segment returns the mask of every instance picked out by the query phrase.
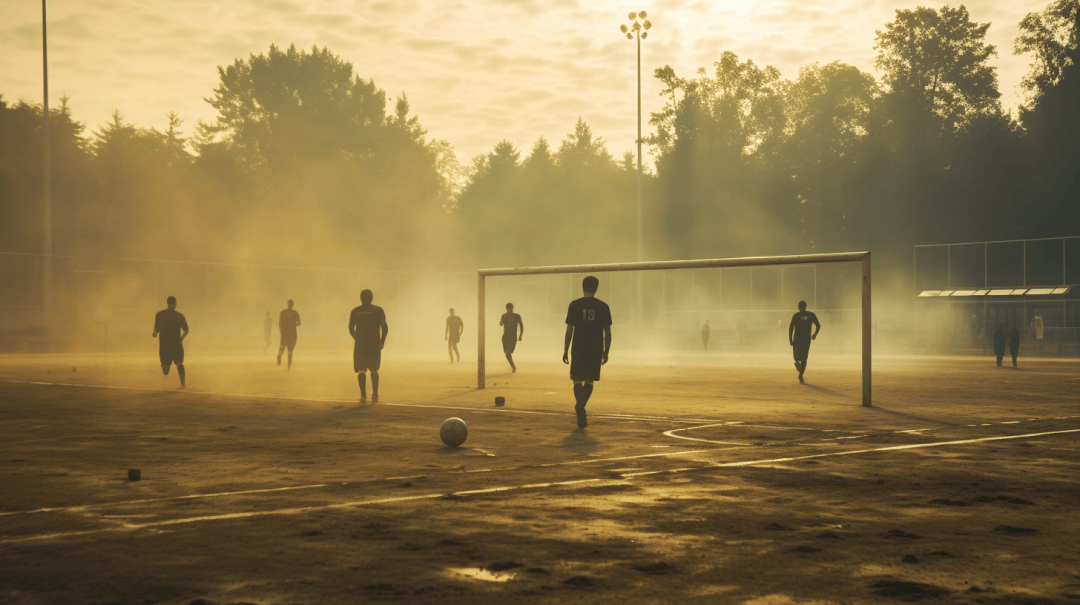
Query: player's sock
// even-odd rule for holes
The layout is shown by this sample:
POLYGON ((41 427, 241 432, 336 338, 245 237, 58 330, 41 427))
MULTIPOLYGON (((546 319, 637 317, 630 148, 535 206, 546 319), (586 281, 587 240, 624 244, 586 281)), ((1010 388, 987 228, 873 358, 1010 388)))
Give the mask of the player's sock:
POLYGON ((372 401, 377 401, 379 396, 378 394, 379 382, 379 374, 373 371, 371 374, 372 390, 372 401))
POLYGON ((507 354, 506 357, 511 366, 512 370, 512 372, 516 372, 516 367, 510 354, 507 354))
POLYGON ((183 364, 177 364, 178 375, 180 379, 180 383, 182 387, 186 385, 186 375, 185 368, 183 364))
POLYGON ((582 402, 581 406, 584 408, 592 394, 594 388, 592 383, 584 383, 582 391, 582 402))
POLYGON ((360 388, 361 396, 361 401, 366 401, 366 373, 358 373, 358 383, 360 388))
POLYGON ((277 363, 280 367, 281 363, 281 359, 284 351, 284 348, 280 348, 278 353, 277 356, 277 363))
POLYGON ((573 390, 575 397, 576 403, 575 408, 580 410, 583 406, 582 400, 584 388, 584 384, 575 383, 573 386, 573 390))
POLYGON ((168 376, 170 371, 170 366, 162 366, 163 375, 168 376))
POLYGON ((291 370, 291 366, 293 358, 293 356, 291 350, 288 354, 288 362, 287 369, 291 370))

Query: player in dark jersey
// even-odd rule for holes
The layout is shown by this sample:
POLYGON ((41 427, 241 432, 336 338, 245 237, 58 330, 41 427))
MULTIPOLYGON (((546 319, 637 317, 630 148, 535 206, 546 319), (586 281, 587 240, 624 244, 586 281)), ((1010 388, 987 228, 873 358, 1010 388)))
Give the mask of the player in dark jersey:
POLYGON ((997 367, 1002 367, 1002 361, 1006 351, 1006 334, 1003 326, 998 325, 993 336, 994 344, 994 351, 996 358, 997 367))
POLYGON ((706 320, 704 325, 701 331, 701 337, 703 342, 704 350, 707 351, 708 349, 708 344, 710 337, 711 329, 709 324, 709 320, 706 320))
POLYGON ((803 375, 806 369, 809 348, 811 341, 816 339, 817 334, 820 330, 820 324, 815 314, 806 310, 806 304, 803 300, 798 303, 799 312, 794 314, 789 325, 789 342, 793 348, 794 359, 800 383, 804 383, 803 375), (811 326, 815 327, 811 335, 811 326))
POLYGON ((159 356, 164 376, 168 375, 172 364, 175 362, 182 389, 186 384, 186 374, 184 364, 184 351, 182 342, 189 332, 188 325, 184 316, 175 310, 177 302, 175 297, 169 296, 167 300, 167 309, 156 313, 154 329, 152 337, 159 337, 159 356))
POLYGON ((1013 367, 1017 367, 1017 359, 1019 351, 1021 335, 1018 329, 1014 326, 1010 324, 1008 335, 1008 350, 1012 358, 1012 363, 1013 367))
POLYGON ((457 356, 457 361, 460 361, 460 354, 457 346, 464 328, 462 319, 455 315, 454 308, 449 309, 450 314, 446 321, 445 338, 448 343, 448 350, 452 364, 455 360, 455 353, 457 356))
POLYGON ((273 319, 270 311, 266 311, 266 316, 263 323, 265 343, 264 348, 264 354, 268 349, 272 342, 272 333, 273 319))
POLYGON ((576 401, 575 409, 579 428, 585 428, 587 421, 585 407, 593 391, 593 383, 600 379, 601 365, 606 364, 611 344, 611 330, 612 320, 609 305, 594 297, 599 285, 599 280, 592 275, 583 279, 583 297, 571 302, 569 306, 566 321, 567 326, 564 342, 563 362, 570 364, 570 377, 574 384, 573 388, 576 401))
POLYGON ((280 342, 279 351, 277 355, 277 364, 281 365, 282 354, 288 349, 288 364, 287 368, 290 370, 293 358, 293 351, 297 341, 297 327, 301 325, 299 313, 293 310, 294 301, 290 299, 286 302, 288 308, 281 311, 279 317, 279 326, 280 342))
POLYGON ((353 309, 350 315, 349 331, 354 340, 354 371, 358 373, 358 381, 361 393, 360 402, 366 401, 366 372, 371 371, 372 402, 378 401, 379 371, 381 364, 381 351, 384 345, 388 330, 385 314, 382 308, 372 305, 373 295, 372 290, 364 289, 360 296, 362 305, 353 309))
POLYGON ((516 366, 513 360, 512 355, 516 348, 516 343, 521 340, 523 333, 523 321, 520 315, 513 312, 514 305, 508 302, 506 306, 507 312, 502 315, 499 325, 504 327, 504 333, 502 339, 503 348, 507 359, 512 369, 512 372, 516 372, 516 366))

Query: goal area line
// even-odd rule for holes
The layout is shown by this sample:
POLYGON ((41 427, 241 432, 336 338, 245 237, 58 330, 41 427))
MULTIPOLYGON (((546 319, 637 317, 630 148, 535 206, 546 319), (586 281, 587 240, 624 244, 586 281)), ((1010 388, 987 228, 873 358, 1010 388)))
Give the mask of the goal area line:
POLYGON ((871 253, 867 251, 857 252, 714 259, 701 259, 595 264, 480 269, 477 273, 478 277, 478 389, 486 389, 485 355, 486 351, 486 278, 503 276, 630 271, 651 271, 655 270, 716 268, 857 262, 861 262, 861 302, 862 406, 871 407, 871 253))

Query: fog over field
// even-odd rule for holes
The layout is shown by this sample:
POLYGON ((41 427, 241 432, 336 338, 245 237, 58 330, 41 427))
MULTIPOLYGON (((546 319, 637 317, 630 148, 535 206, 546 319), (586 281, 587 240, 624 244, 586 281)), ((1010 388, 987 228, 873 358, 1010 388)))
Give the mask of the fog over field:
MULTIPOLYGON (((452 306, 475 334, 477 268, 636 261, 640 220, 643 260, 758 256, 871 250, 878 326, 911 323, 912 245, 1074 235, 1080 206, 1076 0, 1044 4, 861 8, 723 7, 660 4, 643 17, 619 7, 476 4, 425 12, 423 4, 364 8, 332 18, 326 7, 285 2, 260 12, 247 3, 176 7, 141 1, 120 12, 149 55, 93 42, 103 8, 56 8, 50 106, 51 278, 44 277, 42 108, 33 90, 30 44, 41 31, 23 6, 0 41, 13 68, 0 87, 0 257, 6 282, 0 315, 4 346, 15 350, 140 348, 154 312, 173 294, 194 323, 192 346, 239 351, 261 350, 262 320, 295 299, 309 347, 331 350, 348 345, 347 318, 362 288, 370 288, 391 319, 392 340, 419 355, 440 355, 445 316, 452 306), (619 23, 646 32, 643 42, 644 168, 640 183, 634 149, 633 43, 617 32, 619 23), (563 36, 557 48, 491 29, 527 16, 519 36, 563 36), (264 33, 214 34, 221 23, 271 24, 264 33), (422 27, 446 13, 441 37, 422 27), (111 117, 99 116, 104 98, 115 102, 111 117), (173 108, 164 123, 145 112, 173 108), (141 65, 157 54, 153 78, 141 65), (733 37, 731 23, 747 25, 733 37)), ((602 289, 632 345, 695 348, 705 319, 714 323, 721 346, 729 348, 742 321, 762 346, 785 348, 786 321, 801 298, 831 317, 837 336, 857 329, 858 266, 710 271, 601 276, 602 289)), ((557 344, 566 304, 579 292, 578 277, 490 279, 487 316, 490 339, 505 302, 516 302, 530 332, 557 344)))

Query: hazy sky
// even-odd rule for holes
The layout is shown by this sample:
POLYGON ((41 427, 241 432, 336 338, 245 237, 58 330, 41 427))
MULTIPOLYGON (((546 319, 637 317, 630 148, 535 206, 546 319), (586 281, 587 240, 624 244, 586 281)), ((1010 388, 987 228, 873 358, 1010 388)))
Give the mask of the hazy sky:
MULTIPOLYGON (((874 33, 892 19, 897 8, 911 9, 921 3, 892 0, 854 0, 666 1, 639 4, 581 0, 54 0, 49 2, 51 103, 69 95, 77 119, 97 129, 115 108, 138 126, 164 128, 168 111, 178 111, 189 134, 197 119, 212 120, 213 112, 204 101, 218 82, 216 67, 267 49, 269 45, 327 46, 393 97, 404 91, 432 136, 450 140, 463 163, 507 137, 525 153, 540 134, 556 145, 581 115, 617 156, 634 146, 636 109, 634 44, 617 31, 630 10, 647 10, 654 26, 643 46, 643 124, 662 104, 651 70, 668 63, 686 77, 700 66, 710 67, 724 50, 779 68, 786 78, 796 77, 799 66, 841 60, 873 73, 874 33)), ((34 0, 0 0, 0 92, 8 102, 22 99, 40 104, 42 98, 40 4, 34 0)), ((966 4, 975 22, 992 22, 988 38, 998 49, 996 64, 1005 107, 1015 106, 1029 58, 1011 54, 1019 20, 1028 12, 1041 11, 1050 0, 976 0, 966 4)))

